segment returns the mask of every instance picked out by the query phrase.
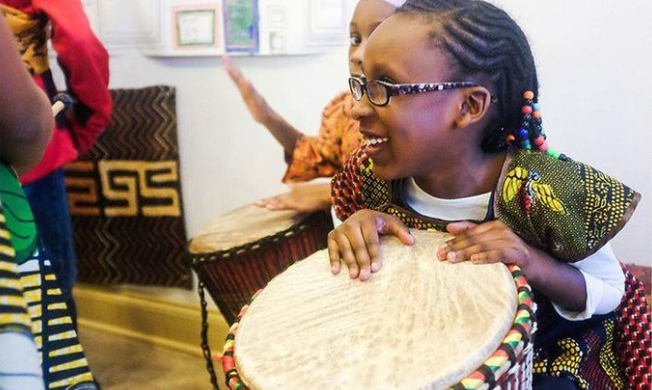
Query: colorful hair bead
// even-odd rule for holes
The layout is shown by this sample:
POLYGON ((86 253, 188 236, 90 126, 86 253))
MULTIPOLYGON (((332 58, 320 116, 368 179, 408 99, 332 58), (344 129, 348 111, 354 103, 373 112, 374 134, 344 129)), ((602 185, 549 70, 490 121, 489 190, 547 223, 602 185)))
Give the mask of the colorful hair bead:
POLYGON ((540 145, 538 147, 541 152, 547 152, 549 148, 547 142, 545 141, 540 145))
POLYGON ((556 152, 550 152, 545 131, 542 125, 542 118, 541 107, 539 103, 534 101, 535 95, 533 91, 529 90, 523 92, 523 97, 526 101, 524 105, 520 108, 523 115, 523 121, 520 127, 512 133, 514 134, 507 137, 507 142, 512 143, 518 138, 519 144, 523 149, 533 149, 542 152, 547 152, 548 155, 559 156, 560 154, 556 152))
POLYGON ((555 150, 551 148, 548 148, 548 149, 545 153, 557 159, 559 159, 560 155, 560 153, 555 150))

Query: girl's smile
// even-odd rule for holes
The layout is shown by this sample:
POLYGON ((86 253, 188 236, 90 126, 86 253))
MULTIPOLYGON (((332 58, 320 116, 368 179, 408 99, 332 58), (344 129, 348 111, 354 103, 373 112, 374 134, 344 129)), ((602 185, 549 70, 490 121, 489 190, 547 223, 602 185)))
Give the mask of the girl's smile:
POLYGON ((484 153, 481 149, 483 131, 489 118, 488 112, 491 94, 481 83, 463 74, 445 50, 433 46, 432 26, 418 19, 405 21, 408 16, 397 14, 388 18, 369 37, 363 63, 365 80, 350 80, 351 92, 359 99, 352 109, 353 118, 359 120, 367 155, 374 161, 374 175, 386 181, 412 177, 432 195, 443 197, 470 196, 477 190, 490 191, 499 172, 501 155, 484 153))
POLYGON ((376 156, 389 149, 389 137, 384 137, 376 136, 364 131, 360 131, 363 135, 363 144, 365 148, 365 152, 371 157, 376 156))

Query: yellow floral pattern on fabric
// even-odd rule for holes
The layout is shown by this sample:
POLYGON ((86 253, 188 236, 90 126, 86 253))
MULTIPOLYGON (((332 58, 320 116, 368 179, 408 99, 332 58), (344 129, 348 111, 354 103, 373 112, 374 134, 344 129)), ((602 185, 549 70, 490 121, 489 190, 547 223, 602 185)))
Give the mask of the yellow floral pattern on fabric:
POLYGON ((528 244, 543 250, 564 262, 574 262, 584 259, 597 251, 623 227, 631 215, 640 198, 638 193, 625 185, 585 164, 567 158, 557 159, 545 154, 524 150, 510 150, 495 195, 495 216, 504 222, 517 234, 525 239, 528 244))
MULTIPOLYGON (((507 174, 502 190, 504 201, 509 202, 516 197, 519 193, 523 193, 530 198, 529 202, 534 205, 538 199, 544 205, 553 211, 562 214, 566 214, 566 210, 562 202, 555 196, 551 186, 546 184, 540 183, 541 177, 536 171, 528 172, 526 168, 516 167, 507 174)), ((526 202, 523 198, 521 201, 526 202)))

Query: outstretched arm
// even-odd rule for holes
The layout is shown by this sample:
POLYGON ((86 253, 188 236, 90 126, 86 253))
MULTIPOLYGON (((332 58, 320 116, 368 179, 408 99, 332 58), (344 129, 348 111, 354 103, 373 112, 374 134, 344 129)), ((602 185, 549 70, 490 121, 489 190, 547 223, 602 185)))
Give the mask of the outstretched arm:
POLYGON ((48 98, 37 86, 32 79, 20 57, 15 40, 4 17, 0 13, 0 70, 0 158, 5 162, 13 166, 19 174, 26 172, 35 166, 39 162, 51 136, 54 125, 54 120, 48 98))
POLYGON ((284 149, 288 155, 292 155, 297 140, 304 135, 290 124, 267 104, 266 100, 261 96, 251 83, 241 73, 233 64, 229 56, 224 55, 222 58, 225 69, 237 87, 241 95, 243 100, 255 121, 265 126, 284 149))

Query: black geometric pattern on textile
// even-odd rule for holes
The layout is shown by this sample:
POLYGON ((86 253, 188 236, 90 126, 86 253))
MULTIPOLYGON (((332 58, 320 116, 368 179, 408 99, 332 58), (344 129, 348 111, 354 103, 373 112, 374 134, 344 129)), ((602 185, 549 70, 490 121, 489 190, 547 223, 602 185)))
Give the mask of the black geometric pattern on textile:
POLYGON ((72 220, 79 281, 91 283, 108 284, 123 283, 191 288, 191 272, 184 256, 186 241, 180 183, 179 155, 176 128, 175 88, 166 86, 155 86, 139 89, 120 89, 111 91, 114 106, 110 125, 100 136, 92 149, 78 160, 66 166, 66 183, 72 220))

